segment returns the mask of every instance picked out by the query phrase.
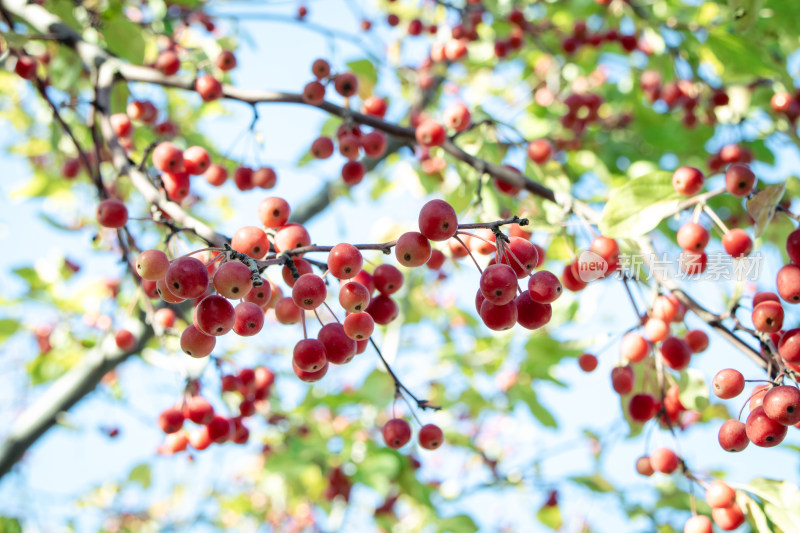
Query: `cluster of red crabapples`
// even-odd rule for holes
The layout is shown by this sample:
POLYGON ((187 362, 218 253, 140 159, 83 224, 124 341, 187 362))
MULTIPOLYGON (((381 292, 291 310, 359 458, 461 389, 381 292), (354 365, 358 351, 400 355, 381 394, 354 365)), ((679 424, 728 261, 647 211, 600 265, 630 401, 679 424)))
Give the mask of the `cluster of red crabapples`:
POLYGON ((184 394, 179 403, 164 410, 158 418, 159 427, 167 434, 166 440, 159 449, 159 453, 170 455, 183 451, 190 445, 196 450, 204 450, 213 443, 221 444, 229 441, 238 444, 245 444, 249 438, 249 429, 243 424, 243 420, 263 410, 274 381, 274 374, 269 370, 261 366, 254 368, 243 368, 236 374, 224 374, 221 379, 222 392, 240 397, 238 404, 238 415, 226 417, 216 413, 210 402, 200 394, 198 381, 190 381, 184 394), (183 426, 187 420, 198 426, 189 432, 183 426))

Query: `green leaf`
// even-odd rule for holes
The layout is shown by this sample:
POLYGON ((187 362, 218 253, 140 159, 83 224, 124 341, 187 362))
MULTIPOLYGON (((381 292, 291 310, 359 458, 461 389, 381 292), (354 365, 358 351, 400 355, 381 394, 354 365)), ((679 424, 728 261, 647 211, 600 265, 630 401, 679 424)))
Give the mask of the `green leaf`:
POLYGON ((129 481, 133 483, 138 483, 144 489, 148 489, 151 483, 151 470, 149 465, 145 464, 139 464, 131 470, 129 477, 129 481))
POLYGON ((757 533, 776 533, 773 527, 770 523, 766 515, 762 506, 756 501, 744 492, 739 491, 736 497, 736 501, 745 513, 750 523, 754 528, 757 533))
POLYGON ((550 505, 552 506, 545 505, 540 508, 536 515, 537 519, 544 525, 554 530, 560 529, 563 525, 563 521, 559 506, 557 505, 550 505))
POLYGON ((663 219, 673 213, 683 199, 673 188, 671 172, 664 171, 655 171, 629 181, 613 191, 601 215, 601 219, 598 226, 603 235, 614 238, 640 236, 655 228, 663 219))
POLYGON ((469 533, 478 531, 478 527, 472 518, 466 515, 457 515, 452 517, 441 519, 438 523, 440 533, 452 532, 453 533, 469 533))
POLYGON ((753 494, 762 500, 764 512, 776 527, 771 531, 787 533, 800 531, 800 491, 796 485, 785 481, 762 478, 756 478, 748 486, 734 486, 737 488, 745 490, 753 494))
POLYGON ((568 478, 573 482, 582 485, 594 492, 599 492, 603 493, 608 492, 612 492, 615 490, 614 486, 599 474, 595 474, 591 476, 579 476, 568 478))
POLYGON ((103 28, 103 34, 108 48, 115 54, 135 64, 142 64, 144 60, 145 44, 142 28, 123 16, 115 15, 105 21, 103 28))
POLYGON ((373 88, 377 82, 377 71, 374 65, 368 59, 363 59, 349 62, 346 65, 350 71, 357 76, 359 82, 358 87, 358 93, 362 100, 368 98, 372 93, 373 88))
POLYGON ((754 221, 754 237, 759 238, 764 232, 773 218, 777 206, 780 202, 784 195, 786 187, 786 181, 779 184, 767 187, 748 199, 746 203, 746 209, 754 221))
POLYGON ((709 397, 708 388, 705 382, 702 372, 696 369, 688 368, 681 373, 681 377, 679 385, 679 398, 681 402, 687 409, 700 411, 709 405, 709 397))
POLYGON ((0 319, 0 343, 4 342, 4 341, 18 330, 20 324, 16 320, 10 319, 0 319))
POLYGON ((0 516, 0 533, 21 533, 22 529, 21 525, 18 519, 4 516, 0 516))

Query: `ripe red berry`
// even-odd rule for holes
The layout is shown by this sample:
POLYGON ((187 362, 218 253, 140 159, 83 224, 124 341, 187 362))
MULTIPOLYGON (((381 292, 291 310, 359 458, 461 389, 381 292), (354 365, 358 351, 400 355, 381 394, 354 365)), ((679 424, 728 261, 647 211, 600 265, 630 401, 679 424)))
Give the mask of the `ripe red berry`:
POLYGON ((158 423, 161 428, 165 433, 169 434, 178 432, 182 428, 184 420, 184 415, 177 407, 171 407, 164 410, 159 416, 158 423))
POLYGON ((684 370, 689 364, 692 353, 688 345, 684 340, 677 337, 669 337, 662 341, 660 349, 660 353, 666 365, 675 370, 684 370))
POLYGON ((210 75, 206 74, 198 78, 195 83, 195 89, 201 97, 204 102, 208 102, 219 99, 222 95, 222 86, 220 82, 210 75))
POLYGON ((374 320, 370 314, 366 312, 356 312, 347 315, 344 320, 343 327, 346 335, 350 338, 356 341, 359 341, 367 339, 371 336, 374 330, 374 320))
POLYGON ((307 83, 302 92, 302 97, 305 102, 312 105, 320 104, 324 100, 325 94, 325 86, 321 83, 317 81, 312 81, 307 83))
POLYGON ((469 111, 465 105, 459 102, 451 105, 444 111, 443 115, 444 123, 450 128, 456 131, 464 131, 471 125, 471 116, 469 111))
POLYGON ((670 474, 677 470, 680 465, 680 460, 673 450, 664 447, 654 450, 650 455, 650 461, 652 468, 656 471, 661 472, 666 474, 670 474))
POLYGON ((215 63, 217 67, 221 70, 225 72, 229 71, 236 67, 237 63, 236 58, 232 51, 227 50, 223 50, 217 57, 215 63))
POLYGON ((184 329, 181 335, 180 341, 181 349, 188 355, 195 358, 200 358, 208 356, 214 349, 216 342, 215 337, 204 333, 191 324, 184 329))
POLYGON ((713 524, 710 518, 704 515, 696 515, 689 518, 685 524, 684 527, 683 533, 713 533, 713 524))
POLYGON ((363 149, 366 156, 372 158, 380 158, 385 152, 387 144, 386 136, 381 131, 373 131, 362 136, 360 140, 360 144, 363 149))
POLYGON ((727 484, 719 480, 714 480, 706 489, 705 499, 709 506, 713 508, 724 508, 734 504, 736 495, 734 490, 727 484))
POLYGON ((165 189, 170 200, 180 203, 189 196, 190 190, 190 176, 185 172, 177 172, 175 173, 166 173, 162 174, 162 180, 165 189))
POLYGON ((225 298, 219 295, 213 294, 202 299, 195 308, 195 323, 199 330, 208 335, 215 336, 219 336, 223 335, 232 329, 235 321, 235 312, 231 303, 225 298))
POLYGON ((633 369, 630 365, 615 367, 611 372, 612 387, 617 394, 622 395, 629 394, 633 389, 635 376, 633 369))
POLYGON ((396 449, 400 448, 410 441, 411 435, 411 429, 409 423, 402 419, 394 418, 386 422, 382 429, 382 433, 385 443, 390 447, 396 449))
POLYGON ((324 345, 326 357, 328 362, 336 364, 344 364, 350 361, 354 357, 356 350, 356 341, 346 334, 344 327, 336 322, 332 322, 322 327, 318 334, 318 340, 324 345))
POLYGON ((645 476, 653 476, 654 470, 651 464, 649 456, 642 456, 637 459, 636 464, 636 469, 639 474, 645 476))
POLYGON ((165 50, 160 52, 154 64, 155 68, 167 76, 171 76, 177 73, 180 68, 180 60, 177 54, 172 50, 165 50))
POLYGON ((246 167, 239 167, 234 171, 233 178, 234 183, 239 190, 244 191, 253 189, 256 186, 253 182, 253 169, 246 167))
POLYGON ((712 519, 717 526, 724 531, 732 531, 736 529, 744 523, 745 519, 744 513, 738 504, 734 504, 725 508, 716 508, 712 509, 712 519))
POLYGON ((444 438, 442 430, 437 426, 433 424, 426 424, 420 428, 418 436, 420 446, 426 449, 431 450, 439 448, 443 442, 444 438))
POLYGON ((273 291, 272 284, 262 278, 262 284, 258 286, 254 286, 248 291, 244 297, 244 300, 250 302, 254 303, 263 309, 269 305, 274 294, 278 292, 279 288, 273 291))
POLYGON ((657 403, 651 394, 640 393, 633 396, 630 400, 628 406, 628 411, 631 418, 634 422, 643 423, 651 419, 656 415, 658 408, 657 403))
POLYGON ((485 299, 497 305, 501 305, 509 303, 515 298, 518 288, 517 281, 517 277, 513 269, 507 265, 495 264, 487 267, 482 274, 480 280, 480 289, 485 299))
POLYGON ((623 338, 620 345, 620 354, 622 358, 634 363, 644 360, 650 352, 650 345, 645 338, 638 334, 634 333, 628 333, 623 338))
POLYGON ((299 277, 292 288, 292 298, 295 304, 302 309, 311 310, 315 309, 321 305, 327 294, 325 283, 322 278, 314 274, 307 273, 299 277))
POLYGON ((794 425, 800 422, 800 391, 796 386, 782 385, 771 389, 764 395, 762 407, 767 416, 776 422, 786 426, 794 425))
POLYGON ((250 302, 240 302, 234 309, 235 318, 233 328, 234 333, 241 336, 251 336, 260 332, 263 327, 264 321, 264 312, 260 306, 250 302))
POLYGON ((316 59, 312 64, 311 70, 313 75, 319 79, 322 79, 328 77, 330 73, 330 65, 326 60, 322 59, 316 59))
POLYGON ((746 232, 743 229, 735 228, 724 234, 721 240, 723 247, 728 254, 735 258, 744 257, 751 253, 753 246, 752 240, 746 232))
POLYGON ((110 228, 121 228, 128 222, 128 212, 125 204, 117 200, 108 199, 100 202, 97 208, 96 214, 98 223, 102 226, 110 228))
POLYGON ((196 395, 187 397, 183 408, 183 415, 194 423, 204 425, 211 423, 214 418, 215 414, 213 406, 209 403, 207 399, 198 395, 196 395))
POLYGON ((164 278, 169 267, 169 260, 163 251, 152 249, 143 251, 138 255, 135 263, 137 272, 142 279, 153 281, 157 281, 164 278))
POLYGON ((114 132, 118 137, 129 137, 133 131, 133 127, 130 119, 126 113, 116 113, 109 116, 109 121, 114 132))
POLYGON ((184 151, 182 155, 183 157, 184 168, 187 173, 191 175, 197 175, 204 174, 208 169, 211 163, 209 155, 205 148, 198 146, 191 146, 184 151))
POLYGON ((443 241, 448 239, 454 235, 458 228, 458 221, 455 211, 451 205, 443 200, 435 199, 426 203, 420 211, 418 222, 421 234, 433 241, 443 241))
POLYGON ((530 278, 528 284, 528 288, 531 298, 535 301, 541 303, 551 303, 557 299, 562 294, 562 287, 560 282, 556 276, 547 270, 543 270, 533 274, 530 278))
POLYGON ((687 196, 695 195, 702 189, 704 181, 704 175, 699 169, 687 166, 682 166, 675 170, 672 179, 673 187, 677 193, 687 196))
POLYGON ((740 164, 734 164, 729 167, 725 174, 726 188, 729 192, 735 196, 742 197, 747 196, 752 190, 754 186, 756 178, 753 172, 747 166, 740 164))
POLYGON ((205 293, 208 287, 209 279, 208 272, 203 262, 193 257, 184 257, 173 261, 166 273, 165 279, 166 285, 170 293, 180 298, 187 299, 197 298, 205 293))
POLYGON ((709 233, 707 229, 699 224, 691 222, 688 222, 681 227, 677 234, 677 242, 679 246, 685 250, 697 253, 702 252, 707 246, 709 239, 709 233))
POLYGON ((363 284, 353 281, 351 281, 341 286, 338 297, 340 305, 349 313, 354 313, 364 311, 368 305, 370 300, 370 294, 367 288, 363 284))
POLYGON ((375 323, 382 325, 386 325, 393 321, 398 316, 399 312, 397 305, 392 298, 385 294, 381 293, 371 299, 371 300, 365 311, 371 315, 375 323))
POLYGON ((428 268, 435 271, 440 270, 442 267, 446 258, 443 252, 437 249, 432 248, 430 257, 426 263, 425 263, 428 268))
POLYGON ((793 264, 786 264, 778 272, 776 281, 777 287, 777 291, 781 298, 789 303, 795 304, 800 303, 800 266, 793 264))
POLYGON ((334 81, 334 88, 340 95, 347 98, 356 94, 358 90, 358 78, 351 72, 345 72, 345 73, 337 75, 334 81))
POLYGON ((745 382, 743 375, 737 370, 728 368, 718 372, 714 378, 712 388, 716 396, 722 399, 730 399, 736 397, 744 390, 745 382))
POLYGON ((777 344, 777 347, 780 355, 787 363, 796 364, 800 363, 800 329, 795 328, 787 331, 783 334, 777 344))
POLYGON ((296 344, 293 351, 293 364, 300 370, 304 372, 317 372, 327 366, 327 357, 324 344, 318 340, 314 339, 303 339, 296 344))
POLYGON ((249 268, 239 261, 228 261, 219 266, 213 278, 213 283, 217 293, 226 298, 233 299, 243 298, 250 291, 253 286, 252 279, 252 273, 249 268))
POLYGON ((269 244, 265 232, 260 228, 253 226, 245 226, 238 229, 234 234, 231 240, 231 245, 233 249, 249 256, 255 259, 261 259, 269 250, 269 244))
POLYGON ((527 153, 529 158, 534 162, 541 165, 547 162, 550 158, 554 150, 552 145, 547 139, 537 139, 537 140, 530 142, 527 147, 527 153))
POLYGON ((280 228, 276 233, 273 241, 277 252, 284 252, 284 251, 308 246, 312 243, 307 230, 302 225, 293 223, 287 223, 280 228))
POLYGON ((384 98, 380 98, 376 96, 370 96, 362 103, 362 113, 380 118, 384 117, 388 107, 387 102, 384 98))
POLYGON ((550 320, 552 316, 552 306, 548 303, 541 303, 534 301, 530 295, 529 291, 525 291, 516 297, 513 303, 516 307, 516 322, 521 326, 527 329, 534 330, 546 325, 550 320))
POLYGON ((136 346, 137 341, 134 335, 130 331, 122 329, 116 332, 115 335, 115 342, 118 348, 123 351, 128 352, 132 351, 136 346))
POLYGON ((328 267, 330 274, 340 280, 351 279, 357 275, 361 270, 363 263, 363 258, 360 250, 351 244, 341 243, 333 247, 328 256, 328 267))
POLYGON ((160 171, 170 173, 184 172, 184 165, 183 152, 176 146, 169 142, 162 142, 157 145, 152 154, 153 165, 160 171))
POLYGON ((25 80, 33 80, 36 76, 37 63, 35 58, 26 55, 20 55, 17 59, 15 67, 15 73, 25 80))
POLYGON ((783 325, 784 319, 784 311, 780 303, 772 301, 764 301, 755 306, 752 313, 752 319, 755 329, 762 332, 773 333, 780 331, 783 325))
POLYGON ((396 293, 402 286, 404 279, 403 275, 397 268, 392 265, 386 264, 382 264, 375 268, 373 275, 374 284, 376 289, 383 294, 388 295, 396 293))
POLYGON ((747 437, 754 445, 762 447, 774 447, 781 443, 785 437, 787 432, 787 427, 769 417, 762 406, 758 406, 752 410, 746 421, 746 433, 747 437))
POLYGON ((422 122, 416 127, 415 134, 417 142, 424 147, 441 146, 446 139, 446 133, 444 127, 439 123, 431 119, 427 119, 422 122))
POLYGON ((719 431, 718 438, 720 446, 725 450, 729 452, 738 452, 744 450, 750 442, 746 433, 746 426, 737 420, 729 419, 724 422, 719 431))
MULTIPOLYGON (((519 304, 515 301, 499 305, 484 300, 481 306, 479 314, 485 325, 490 329, 497 331, 502 331, 510 329, 516 324, 518 317, 518 308, 519 304)), ((525 303, 534 303, 528 295, 525 303)), ((549 304, 537 304, 544 306, 549 306, 549 304)))
POLYGON ((313 141, 310 150, 313 156, 318 159, 327 159, 333 154, 334 146, 333 141, 328 137, 319 137, 313 141))
POLYGON ((578 363, 580 368, 585 372, 589 373, 593 371, 597 368, 598 362, 597 358, 594 354, 583 353, 578 359, 578 363))
POLYGON ((279 323, 286 325, 294 324, 300 322, 302 318, 303 310, 296 305, 291 297, 285 297, 278 300, 275 305, 275 315, 279 323))
POLYGON ((207 170, 204 175, 207 182, 212 185, 218 187, 225 183, 228 177, 228 171, 223 166, 216 164, 211 164, 207 170))

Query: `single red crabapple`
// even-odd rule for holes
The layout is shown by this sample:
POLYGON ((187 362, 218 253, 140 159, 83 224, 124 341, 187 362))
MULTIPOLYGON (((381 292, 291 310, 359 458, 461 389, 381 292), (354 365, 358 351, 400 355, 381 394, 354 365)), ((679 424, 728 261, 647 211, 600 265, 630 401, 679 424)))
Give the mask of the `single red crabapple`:
POLYGON ((724 531, 733 531, 743 524, 745 520, 744 514, 741 508, 738 504, 734 504, 725 508, 716 508, 712 509, 712 518, 715 524, 724 531))
POLYGON ((253 226, 245 226, 238 229, 234 234, 231 240, 231 247, 237 251, 245 254, 255 259, 259 259, 265 255, 269 250, 269 244, 265 232, 260 228, 253 226))
POLYGON ((254 394, 256 390, 255 375, 255 371, 251 368, 242 368, 237 377, 238 390, 242 396, 248 396, 254 394))
POLYGON ((239 190, 244 191, 253 189, 255 186, 253 182, 253 169, 246 167, 239 167, 234 171, 233 178, 234 183, 239 190))
POLYGON ((528 290, 532 299, 537 302, 542 303, 551 303, 560 297, 562 291, 562 287, 560 282, 556 276, 547 270, 543 270, 533 274, 529 279, 528 286, 528 290))
POLYGON ((395 255, 399 263, 407 267, 417 267, 426 263, 430 257, 431 253, 431 249, 430 242, 420 232, 407 232, 398 237, 395 247, 395 255))
POLYGON ((762 447, 774 447, 781 443, 785 437, 787 432, 787 427, 769 417, 764 410, 763 406, 759 406, 752 410, 746 421, 746 433, 747 437, 754 445, 762 447))
POLYGON ((617 263, 619 259, 619 247, 616 240, 601 235, 594 238, 590 246, 590 250, 603 258, 609 265, 617 263))
POLYGON ((658 295, 653 304, 650 314, 651 317, 662 320, 667 323, 674 322, 678 312, 678 306, 665 295, 658 295))
POLYGON ((184 415, 177 407, 171 407, 164 410, 159 416, 158 423, 164 433, 168 434, 177 432, 182 428, 184 420, 184 415))
POLYGON ((552 145, 547 139, 538 139, 531 142, 527 145, 527 153, 529 158, 534 162, 541 165, 547 162, 550 158, 554 150, 552 145))
MULTIPOLYGON (((297 257, 290 259, 294 265, 296 272, 297 270, 298 277, 304 274, 309 274, 313 272, 311 264, 303 258, 297 257)), ((295 280, 294 275, 288 264, 284 264, 281 271, 283 280, 290 288, 294 288, 295 280)))
POLYGON ((443 265, 446 258, 443 252, 437 249, 432 248, 430 257, 426 263, 425 263, 428 268, 435 271, 441 269, 443 265))
POLYGON ((629 394, 633 389, 635 376, 633 369, 630 365, 615 367, 611 372, 612 387, 617 394, 622 395, 629 394))
POLYGON ((745 257, 752 251, 753 245, 752 241, 748 234, 743 229, 735 228, 724 234, 721 240, 723 247, 728 254, 735 258, 745 257))
POLYGON ((538 252, 535 246, 529 240, 518 237, 511 237, 507 245, 500 263, 509 265, 520 279, 530 275, 536 267, 538 263, 538 252))
POLYGON ((777 344, 778 351, 780 355, 787 363, 796 364, 800 363, 800 329, 795 328, 786 331, 780 339, 777 344))
POLYGON ((446 133, 444 127, 439 123, 428 118, 417 126, 415 132, 416 140, 421 146, 426 147, 439 146, 443 144, 446 139, 446 133))
MULTIPOLYGON (((498 305, 488 301, 483 301, 479 314, 485 325, 490 329, 497 331, 502 331, 510 329, 516 324, 518 317, 518 303, 514 301, 504 304, 498 305)), ((528 296, 527 298, 531 303, 535 303, 528 296)), ((549 304, 539 304, 543 306, 549 304)))
POLYGON ((347 315, 344 320, 343 327, 346 335, 353 340, 358 341, 368 339, 372 334, 374 330, 374 320, 370 314, 366 312, 355 312, 347 315))
POLYGON ((365 311, 371 315, 375 323, 381 325, 387 325, 397 318, 399 311, 397 305, 391 297, 383 293, 381 293, 371 299, 365 311))
POLYGON ((631 397, 628 406, 628 411, 630 416, 633 421, 641 424, 646 422, 654 417, 658 410, 658 405, 652 395, 645 393, 639 393, 631 397))
POLYGON ((411 429, 409 423, 402 419, 394 418, 386 422, 382 429, 382 433, 385 443, 390 447, 394 449, 400 448, 410 441, 411 435, 411 429))
POLYGON ((161 177, 165 189, 170 200, 179 203, 188 197, 190 192, 190 178, 187 172, 178 172, 174 173, 164 173, 161 177))
POLYGON ((218 68, 224 72, 230 71, 237 66, 237 61, 235 56, 232 51, 227 50, 223 50, 217 57, 215 63, 218 68))
POLYGON ((325 86, 321 83, 317 81, 312 81, 307 83, 302 92, 302 97, 305 102, 312 105, 320 104, 324 100, 325 94, 325 86))
POLYGON ((225 442, 233 436, 234 428, 230 419, 223 417, 219 415, 215 415, 214 417, 205 427, 211 441, 220 444, 225 442))
POLYGON ((675 370, 684 370, 689 364, 692 353, 688 345, 684 340, 677 337, 672 336, 663 340, 660 349, 660 353, 666 365, 675 370))
POLYGON ((357 93, 359 84, 356 76, 351 72, 345 72, 345 73, 337 75, 334 81, 334 88, 340 95, 346 98, 353 96, 357 93))
POLYGON ((292 288, 292 298, 295 304, 302 309, 311 310, 315 309, 321 305, 327 294, 325 283, 322 278, 314 274, 307 273, 299 277, 292 288))
POLYGON ((679 262, 682 269, 687 275, 693 276, 698 275, 704 272, 707 266, 707 257, 706 253, 695 253, 684 250, 681 253, 679 257, 679 262))
POLYGON ((348 161, 342 166, 341 175, 344 183, 349 186, 354 186, 361 182, 366 172, 366 169, 361 161, 348 161))
POLYGON ((213 336, 220 336, 230 331, 233 327, 235 320, 235 312, 231 303, 225 298, 216 294, 212 294, 202 299, 195 308, 195 313, 196 325, 201 332, 213 336))
POLYGON ((239 410, 240 416, 244 417, 248 417, 254 415, 256 411, 255 403, 250 400, 245 399, 240 402, 239 406, 239 410))
POLYGON ((129 137, 133 131, 133 127, 130 119, 126 113, 117 113, 112 115, 108 118, 115 135, 119 137, 129 137))
POLYGON ((452 258, 457 259, 467 257, 468 253, 468 244, 466 248, 462 243, 455 239, 451 237, 447 242, 448 249, 452 258))
POLYGON ((208 169, 211 163, 210 158, 207 152, 203 147, 197 146, 192 146, 183 151, 183 158, 184 170, 191 175, 197 175, 204 174, 208 169))
POLYGON ((351 281, 359 283, 365 287, 370 295, 373 294, 376 288, 374 279, 373 275, 366 271, 367 270, 362 269, 351 281))
POLYGON ((293 364, 300 370, 306 372, 317 372, 327 365, 327 356, 324 344, 316 339, 301 339, 295 346, 293 352, 293 364))
POLYGON ((114 228, 121 228, 128 222, 128 212, 125 204, 117 200, 107 199, 99 203, 96 214, 98 223, 103 227, 114 228))
POLYGON ((454 39, 447 40, 444 47, 445 57, 448 61, 456 61, 466 56, 468 52, 465 39, 454 39))
POLYGON ((213 350, 217 341, 214 336, 207 335, 191 324, 184 329, 181 335, 180 341, 181 349, 188 355, 195 358, 200 358, 208 356, 213 350))
POLYGON ((786 264, 778 272, 776 281, 777 287, 777 291, 781 298, 789 303, 795 304, 800 303, 800 266, 793 264, 786 264))
POLYGON ((704 515, 696 515, 689 518, 685 524, 684 527, 683 533, 713 533, 713 524, 710 518, 704 515))
MULTIPOLYGON (((267 285, 267 299, 266 304, 262 304, 258 301, 252 301, 264 309, 264 310, 272 308, 274 309, 275 305, 279 299, 283 297, 283 292, 280 286, 272 281, 265 280, 262 278, 263 285, 267 285)), ((251 301, 246 296, 245 301, 251 301)))
POLYGON ((195 90, 201 97, 204 102, 208 102, 219 99, 222 95, 222 86, 220 82, 210 75, 206 74, 197 78, 195 85, 195 90))
POLYGON ((363 258, 359 249, 350 244, 344 243, 340 243, 333 247, 329 253, 328 260, 328 267, 330 274, 340 280, 351 279, 355 277, 361 270, 363 265, 363 258))
POLYGON ((216 164, 211 164, 208 169, 205 173, 204 176, 207 182, 212 185, 218 187, 225 183, 228 177, 228 171, 223 166, 216 164))
POLYGON ((737 370, 729 368, 719 371, 713 379, 712 388, 716 396, 722 399, 730 399, 736 397, 744 390, 745 382, 743 375, 737 370))
POLYGON ((706 333, 701 330, 690 330, 686 334, 684 339, 693 353, 699 353, 705 351, 709 345, 709 339, 706 333))
POLYGON ((384 118, 386 112, 388 107, 387 102, 384 98, 380 98, 376 96, 369 96, 362 104, 362 113, 380 118, 384 118))
POLYGON ((672 181, 673 187, 676 192, 685 196, 690 196, 698 193, 703 188, 704 180, 704 175, 699 169, 687 166, 682 166, 675 170, 673 174, 672 181))
POLYGON ((260 366, 254 369, 254 372, 257 390, 267 390, 274 384, 275 378, 275 374, 270 370, 264 367, 260 366))
POLYGON ((488 255, 494 253, 496 250, 496 237, 490 228, 481 228, 471 232, 473 235, 465 235, 461 238, 468 246, 472 252, 484 255, 488 255))
POLYGON ((254 303, 263 309, 267 307, 271 301, 273 294, 277 293, 277 290, 273 290, 271 282, 266 281, 262 277, 262 284, 258 286, 253 286, 245 295, 243 300, 254 303))
POLYGON ((235 318, 233 329, 234 333, 241 336, 251 336, 260 332, 263 327, 264 321, 264 311, 257 305, 250 302, 241 302, 234 308, 235 318))
POLYGON ((669 324, 660 319, 654 318, 649 318, 645 324, 644 332, 650 342, 659 342, 666 338, 670 332, 669 324))
POLYGON ((679 246, 685 250, 696 252, 702 252, 706 247, 709 240, 709 233, 707 229, 699 224, 692 222, 688 222, 681 227, 677 234, 677 242, 679 246))
POLYGON ((169 267, 169 260, 164 252, 153 249, 142 251, 137 257, 136 262, 136 268, 137 272, 142 279, 154 281, 164 278, 169 267))
POLYGON ((196 450, 200 451, 204 450, 208 448, 212 442, 212 440, 209 436, 206 425, 190 432, 188 436, 190 445, 196 450))
POLYGON ((68 158, 64 163, 62 169, 62 174, 64 178, 69 179, 73 179, 77 176, 81 169, 81 162, 76 158, 68 158))
POLYGON ((287 223, 280 228, 276 233, 274 239, 274 245, 277 252, 283 252, 289 250, 308 246, 312 243, 307 230, 302 225, 293 223, 287 223))
POLYGON ((185 300, 185 299, 175 295, 170 291, 167 285, 166 278, 156 281, 156 292, 159 297, 164 301, 168 303, 179 303, 185 300))
POLYGON ((137 341, 134 335, 130 331, 122 329, 116 332, 115 335, 115 342, 117 347, 121 350, 127 352, 133 351, 135 349, 137 341))
POLYGON ((574 275, 572 270, 571 265, 565 265, 562 273, 561 282, 564 288, 573 292, 577 292, 586 288, 587 284, 574 275))
POLYGON ((293 363, 293 369, 296 375, 301 381, 308 382, 316 382, 322 379, 327 373, 329 366, 326 361, 323 367, 316 371, 307 372, 302 370, 293 363))
POLYGON ((213 284, 218 294, 226 298, 233 299, 243 298, 253 287, 252 278, 252 274, 249 268, 239 261, 228 261, 220 265, 213 277, 213 284))
POLYGON ((458 228, 458 221, 455 211, 451 205, 443 200, 435 199, 426 203, 420 211, 418 222, 420 231, 427 239, 434 241, 443 241, 452 237, 456 232, 458 228))
POLYGON ((154 322, 165 328, 170 328, 174 325, 176 318, 175 312, 172 309, 164 307, 156 310, 153 316, 154 322))
POLYGON ((786 245, 786 250, 789 258, 792 263, 796 264, 800 264, 800 229, 796 229, 792 232, 791 232, 787 238, 786 245))
POLYGON ((753 172, 747 166, 740 164, 732 164, 727 170, 725 174, 726 188, 730 194, 740 197, 747 196, 752 190, 754 186, 756 178, 753 172))
POLYGON ((772 301, 766 301, 760 303, 754 307, 752 314, 752 319, 755 329, 760 332, 773 333, 780 331, 783 325, 784 319, 784 311, 780 303, 772 301))
POLYGON ((480 289, 485 299, 497 305, 503 305, 509 303, 515 298, 518 288, 517 281, 517 277, 513 269, 507 265, 495 264, 487 267, 482 274, 480 280, 480 289))
POLYGON ((592 354, 584 353, 578 359, 578 363, 580 368, 585 372, 589 373, 593 371, 597 368, 598 362, 597 357, 592 354))
POLYGON ((154 64, 154 68, 158 70, 163 74, 167 76, 171 76, 177 73, 180 68, 180 60, 177 54, 172 50, 163 50, 158 55, 154 64))
POLYGON ((404 279, 403 275, 397 268, 392 265, 386 264, 382 264, 375 268, 373 275, 374 284, 376 289, 381 293, 386 295, 390 295, 395 293, 402 287, 404 279))
POLYGON ((718 440, 721 447, 728 452, 738 452, 744 450, 750 442, 746 434, 746 428, 745 424, 733 419, 729 419, 724 422, 719 431, 718 440))
MULTIPOLYGON (((176 433, 166 435, 163 445, 158 449, 158 453, 165 455, 172 455, 186 450, 189 444, 189 439, 188 434, 184 431, 180 431, 176 433)), ((109 436, 113 436, 110 433, 109 436)))
POLYGON ((317 337, 320 342, 324 345, 326 357, 329 363, 340 364, 344 364, 350 361, 354 357, 356 349, 356 341, 347 335, 343 326, 337 322, 333 322, 325 325, 320 330, 317 337))
POLYGON ((313 75, 319 79, 327 78, 330 74, 330 65, 326 60, 322 59, 316 59, 312 64, 311 70, 313 75))
POLYGON ((469 111, 465 105, 459 102, 451 105, 444 111, 443 115, 444 123, 450 128, 458 132, 463 131, 469 127, 471 123, 471 116, 469 111))
POLYGON ((516 322, 521 326, 530 330, 535 330, 549 323, 552 316, 552 306, 548 303, 540 303, 533 300, 530 295, 529 291, 523 291, 520 295, 516 297, 513 303, 516 307, 517 315, 516 322))
POLYGON ((620 354, 622 358, 634 363, 644 360, 650 352, 650 345, 646 339, 639 334, 631 332, 625 335, 622 340, 620 346, 620 354))
POLYGON ((215 414, 213 406, 209 403, 207 399, 198 395, 196 395, 186 398, 183 408, 183 416, 196 424, 205 425, 209 424, 214 418, 215 414))
POLYGON ((172 262, 165 276, 165 281, 169 291, 175 296, 185 299, 197 298, 206 292, 209 282, 208 272, 203 262, 193 257, 182 257, 172 262))
POLYGON ((369 303, 370 299, 370 295, 367 288, 359 282, 350 281, 341 286, 338 297, 340 305, 349 313, 356 313, 365 310, 369 303))
POLYGON ((655 449, 650 455, 650 461, 652 468, 656 471, 661 472, 666 474, 670 474, 677 470, 680 465, 680 460, 673 450, 664 447, 655 449))
POLYGON ((421 447, 429 450, 433 450, 438 448, 443 444, 444 438, 442 430, 436 424, 426 424, 419 429, 418 439, 421 447))
MULTIPOLYGON (((522 188, 502 180, 495 180, 493 184, 497 190, 504 194, 512 197, 518 195, 522 190, 522 188)), ((512 171, 517 175, 521 174, 518 169, 510 165, 503 165, 503 167, 512 171)))
POLYGON ((286 297, 279 299, 275 306, 275 315, 279 323, 286 325, 295 324, 300 322, 302 318, 303 310, 296 305, 291 297, 286 297))
POLYGON ((654 470, 651 464, 649 456, 642 456, 637 459, 636 464, 636 469, 639 474, 647 477, 652 476, 655 471, 654 470))
POLYGON ((381 132, 376 130, 362 136, 360 143, 366 156, 372 158, 379 158, 385 153, 387 144, 386 136, 381 132))
POLYGON ((773 420, 783 425, 788 426, 797 424, 800 420, 800 390, 794 386, 783 385, 772 388, 768 391, 764 397, 762 406, 767 416, 773 420))
POLYGON ((322 137, 317 138, 313 141, 310 150, 313 156, 318 159, 327 159, 333 154, 334 148, 333 141, 328 137, 322 137))
POLYGON ((15 73, 25 80, 33 80, 36 76, 37 63, 35 58, 25 55, 20 55, 17 59, 15 66, 15 73))
POLYGON ((763 399, 766 394, 770 389, 770 385, 765 385, 755 387, 749 399, 750 403, 749 407, 751 411, 758 407, 763 406, 763 399))
POLYGON ((724 508, 734 504, 736 495, 735 491, 727 484, 719 480, 714 480, 706 489, 705 499, 709 506, 713 508, 724 508))
POLYGON ((169 142, 162 142, 157 145, 153 151, 152 156, 153 163, 156 168, 162 172, 175 173, 184 171, 184 165, 183 152, 176 146, 169 142))

